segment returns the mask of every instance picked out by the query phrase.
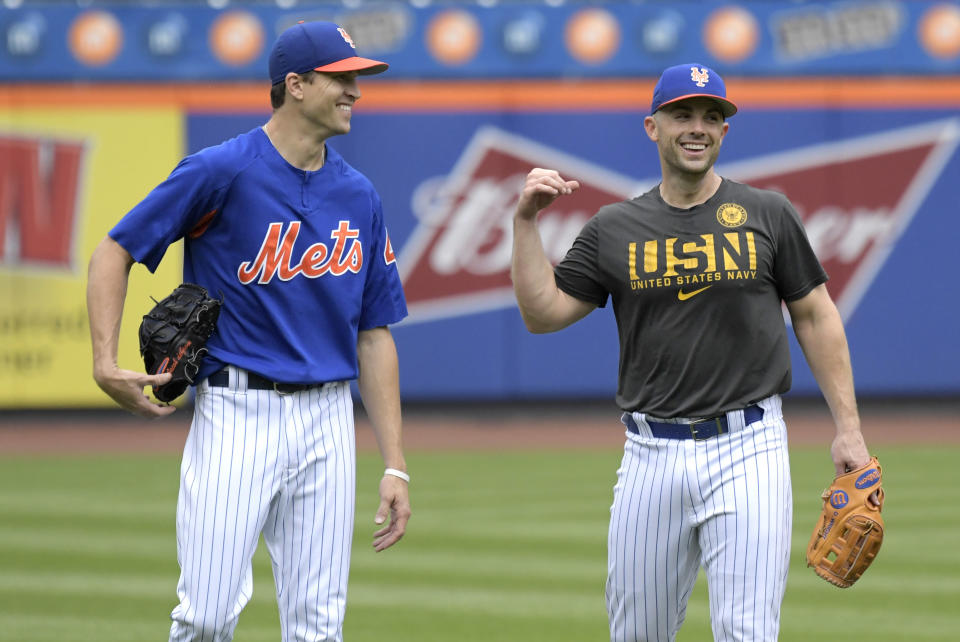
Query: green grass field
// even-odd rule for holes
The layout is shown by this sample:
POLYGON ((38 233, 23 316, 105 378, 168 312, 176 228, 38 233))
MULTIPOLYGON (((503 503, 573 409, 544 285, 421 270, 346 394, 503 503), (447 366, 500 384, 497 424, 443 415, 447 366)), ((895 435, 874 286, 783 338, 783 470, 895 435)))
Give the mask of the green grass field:
MULTIPOLYGON (((619 452, 409 452, 414 513, 406 538, 395 548, 376 555, 370 546, 380 465, 376 455, 361 454, 357 523, 345 637, 348 642, 518 641, 577 642, 607 640, 604 600, 606 523, 619 452)), ((178 572, 175 554, 174 516, 178 471, 178 456, 113 455, 92 457, 0 457, 0 640, 22 642, 124 642, 166 639, 178 572)), ((849 637, 877 642, 959 640, 960 566, 956 545, 960 524, 955 447, 927 448, 878 448, 885 472, 887 537, 878 560, 858 585, 846 591, 832 587, 804 567, 803 550, 819 508, 818 495, 832 471, 825 448, 792 450, 795 509, 793 564, 783 610, 781 641, 792 642, 849 637)), ((255 559, 255 593, 237 628, 237 642, 278 641, 279 629, 268 559, 262 545, 255 559)), ((711 640, 704 581, 700 577, 679 639, 686 642, 711 640)))

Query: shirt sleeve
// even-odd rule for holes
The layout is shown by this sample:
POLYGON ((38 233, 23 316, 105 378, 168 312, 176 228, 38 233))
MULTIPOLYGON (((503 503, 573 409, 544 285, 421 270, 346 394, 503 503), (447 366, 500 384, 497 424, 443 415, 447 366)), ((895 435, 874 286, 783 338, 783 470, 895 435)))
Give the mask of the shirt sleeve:
POLYGON ((564 258, 554 269, 555 282, 560 290, 578 299, 605 308, 609 292, 602 282, 599 270, 599 216, 594 216, 585 225, 564 258))
POLYGON ((811 246, 799 216, 788 200, 784 199, 781 215, 779 220, 774 268, 774 274, 780 298, 788 302, 802 298, 817 286, 827 281, 828 277, 811 246))
POLYGON ((371 245, 368 269, 364 286, 361 315, 358 326, 360 330, 366 330, 399 322, 408 315, 405 298, 397 266, 396 259, 382 215, 382 206, 378 195, 373 193, 373 214, 371 222, 371 245))
POLYGON ((213 179, 204 159, 196 154, 183 159, 165 180, 156 187, 109 231, 109 236, 130 253, 134 260, 143 264, 152 272, 156 270, 169 245, 183 237, 206 215, 216 210, 217 191, 213 186, 213 179))

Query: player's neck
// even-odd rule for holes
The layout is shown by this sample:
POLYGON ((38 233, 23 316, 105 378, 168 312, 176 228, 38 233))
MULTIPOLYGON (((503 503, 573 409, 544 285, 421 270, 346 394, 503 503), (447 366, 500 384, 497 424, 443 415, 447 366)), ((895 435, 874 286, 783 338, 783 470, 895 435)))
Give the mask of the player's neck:
POLYGON ((685 209, 704 203, 714 195, 722 182, 722 178, 711 169, 701 177, 691 177, 665 173, 659 188, 661 198, 668 204, 674 207, 685 209))
POLYGON ((307 171, 316 171, 323 167, 326 157, 325 138, 304 136, 295 127, 285 126, 281 120, 276 118, 271 118, 262 128, 273 146, 288 163, 297 168, 307 171))

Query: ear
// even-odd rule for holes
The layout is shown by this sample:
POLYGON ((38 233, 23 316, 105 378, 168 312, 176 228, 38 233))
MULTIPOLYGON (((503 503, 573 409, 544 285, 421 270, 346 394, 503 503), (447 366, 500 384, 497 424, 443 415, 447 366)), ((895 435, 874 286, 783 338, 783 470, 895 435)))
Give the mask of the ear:
POLYGON ((725 120, 723 123, 720 139, 720 143, 722 144, 722 142, 729 129, 729 122, 725 120))
POLYGON ((655 119, 653 115, 650 115, 644 118, 644 128, 647 134, 651 141, 657 142, 658 138, 657 124, 655 119))
POLYGON ((285 78, 286 92, 293 98, 299 100, 303 99, 303 81, 300 75, 294 72, 289 72, 285 78))

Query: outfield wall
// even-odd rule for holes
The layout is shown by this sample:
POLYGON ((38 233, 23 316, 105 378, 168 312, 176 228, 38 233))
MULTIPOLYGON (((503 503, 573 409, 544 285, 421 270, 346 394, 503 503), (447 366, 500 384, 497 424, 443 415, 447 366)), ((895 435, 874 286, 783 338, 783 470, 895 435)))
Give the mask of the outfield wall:
MULTIPOLYGON (((330 142, 379 188, 409 300, 411 318, 394 329, 401 356, 401 385, 406 399, 515 399, 575 396, 613 398, 618 350, 612 315, 606 308, 558 335, 532 336, 524 330, 513 303, 508 274, 510 215, 523 175, 532 166, 554 167, 586 187, 544 213, 542 226, 551 258, 559 259, 584 221, 602 204, 634 196, 657 182, 657 153, 641 129, 656 73, 586 75, 582 59, 562 77, 497 77, 496 57, 477 56, 493 66, 464 74, 460 80, 431 78, 428 59, 419 78, 383 76, 363 79, 351 134, 330 142)), ((784 191, 798 208, 831 279, 829 286, 845 318, 859 392, 873 396, 960 395, 960 334, 956 330, 955 247, 960 236, 960 78, 955 57, 937 58, 914 42, 897 61, 885 50, 874 51, 875 60, 906 66, 900 75, 817 75, 805 66, 777 75, 761 68, 765 39, 744 62, 723 62, 700 44, 706 62, 725 72, 729 94, 742 108, 732 122, 717 169, 725 176, 784 191)), ((181 156, 262 124, 269 116, 266 85, 250 79, 212 84, 153 79, 147 83, 115 82, 108 63, 72 71, 84 81, 24 83, 3 58, 0 113, 0 408, 110 405, 92 382, 84 297, 86 260, 112 223, 170 171, 181 156)), ((174 246, 156 275, 134 269, 122 339, 121 365, 138 369, 136 319, 180 280, 180 249, 174 246)), ((902 7, 914 33, 933 9, 953 3, 891 3, 902 7)), ((815 384, 794 343, 795 392, 815 393, 815 384)), ((819 68, 862 65, 861 53, 834 56, 819 68)), ((640 56, 652 68, 662 62, 640 56)))

